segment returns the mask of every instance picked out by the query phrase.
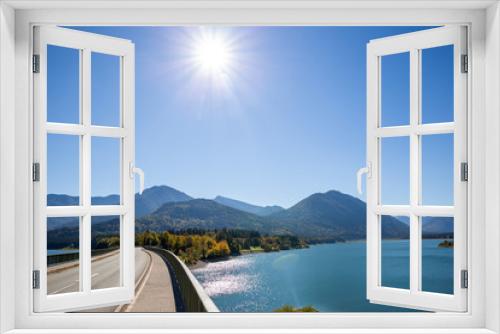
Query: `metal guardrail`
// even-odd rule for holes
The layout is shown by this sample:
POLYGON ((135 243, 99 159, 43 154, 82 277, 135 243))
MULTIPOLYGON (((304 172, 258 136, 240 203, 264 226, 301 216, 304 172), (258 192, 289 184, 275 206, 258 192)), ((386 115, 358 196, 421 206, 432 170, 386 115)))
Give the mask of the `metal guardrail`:
MULTIPOLYGON (((48 255, 47 258, 47 266, 51 266, 67 262, 74 261, 79 259, 79 252, 77 251, 72 253, 58 254, 48 255)), ((91 251, 91 257, 96 256, 104 254, 119 249, 118 247, 112 247, 114 248, 96 249, 91 251)))
POLYGON ((147 249, 155 252, 169 263, 174 272, 174 276, 171 280, 176 280, 184 306, 186 312, 220 312, 218 308, 207 294, 196 278, 182 260, 181 260, 171 251, 155 247, 144 247, 147 249))

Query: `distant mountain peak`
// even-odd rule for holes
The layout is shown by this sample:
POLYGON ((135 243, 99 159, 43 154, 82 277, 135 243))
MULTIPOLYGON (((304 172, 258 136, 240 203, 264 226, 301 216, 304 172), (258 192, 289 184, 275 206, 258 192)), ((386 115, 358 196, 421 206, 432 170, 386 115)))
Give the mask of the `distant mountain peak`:
POLYGON ((149 230, 154 231, 177 230, 183 230, 193 228, 208 230, 227 228, 258 231, 263 233, 284 234, 290 234, 289 231, 276 229, 270 227, 266 218, 230 207, 209 199, 193 199, 183 202, 174 202, 166 203, 159 208, 153 213, 136 220, 136 231, 140 231, 149 230))
POLYGON ((187 201, 193 199, 193 198, 185 193, 178 190, 174 188, 164 185, 160 185, 156 186, 153 186, 144 190, 142 194, 136 194, 136 217, 141 217, 145 215, 149 214, 153 212, 166 203, 175 202, 180 202, 187 201))
POLYGON ((246 212, 255 214, 259 216, 266 216, 285 210, 285 209, 281 207, 276 205, 270 206, 259 206, 251 204, 241 201, 222 196, 219 195, 215 197, 214 201, 221 204, 246 212))
MULTIPOLYGON (((297 235, 318 239, 335 239, 335 238, 348 240, 357 239, 364 239, 366 236, 366 203, 356 197, 341 192, 336 190, 331 190, 323 193, 316 193, 312 194, 285 211, 271 215, 270 218, 276 221, 286 222, 292 232, 297 235)), ((394 238, 404 238, 408 236, 408 227, 393 217, 387 216, 384 220, 385 227, 383 233, 385 237, 394 238)))

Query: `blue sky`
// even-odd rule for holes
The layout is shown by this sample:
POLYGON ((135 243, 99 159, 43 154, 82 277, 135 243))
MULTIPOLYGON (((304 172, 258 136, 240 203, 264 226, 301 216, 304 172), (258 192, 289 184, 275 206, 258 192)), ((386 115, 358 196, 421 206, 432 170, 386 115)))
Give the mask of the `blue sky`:
MULTIPOLYGON (((287 208, 310 194, 334 189, 357 196, 355 172, 365 164, 366 120, 366 44, 372 39, 420 30, 416 27, 241 27, 211 28, 230 43, 232 52, 231 66, 224 74, 223 83, 195 70, 190 58, 200 27, 87 27, 78 29, 133 40, 136 52, 136 162, 146 173, 146 186, 166 184, 196 197, 210 198, 221 195, 260 205, 281 205, 287 208)), ((72 122, 78 119, 78 55, 71 50, 49 52, 48 120, 72 122)), ((423 51, 423 122, 452 121, 452 72, 448 62, 451 47, 423 51)), ((452 201, 450 167, 452 162, 450 134, 423 138, 423 204, 448 204, 452 201)), ((118 122, 118 63, 113 57, 95 54, 93 58, 92 102, 93 124, 114 125, 118 122)), ((385 111, 382 120, 384 125, 402 125, 408 120, 408 56, 403 54, 383 58, 383 89, 382 104, 385 111)), ((77 140, 52 136, 49 140, 49 193, 78 194, 77 140)), ((382 199, 389 204, 408 200, 408 144, 406 138, 396 138, 383 143, 384 178, 382 199)), ((119 158, 116 141, 97 138, 93 144, 93 196, 119 192, 117 173, 119 158)))

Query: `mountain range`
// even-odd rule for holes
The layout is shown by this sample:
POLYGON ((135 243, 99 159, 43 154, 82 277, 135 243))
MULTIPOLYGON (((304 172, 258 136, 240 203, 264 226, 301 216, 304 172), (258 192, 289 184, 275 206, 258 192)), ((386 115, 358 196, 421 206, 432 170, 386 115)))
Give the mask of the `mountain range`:
MULTIPOLYGON (((449 234, 447 235, 453 234, 454 228, 454 221, 453 217, 423 217, 422 222, 422 233, 425 235, 442 235, 449 234)), ((409 225, 410 220, 408 216, 398 216, 396 218, 407 225, 409 225)))
MULTIPOLYGON (((220 229, 224 228, 253 230, 272 235, 291 234, 313 241, 327 241, 364 239, 366 235, 366 203, 357 198, 334 190, 323 193, 312 194, 288 209, 277 206, 259 206, 220 196, 213 199, 196 199, 183 192, 167 186, 154 186, 135 196, 136 214, 136 232, 148 230, 156 231, 173 230, 181 230, 190 228, 209 229, 220 229)), ((407 238, 409 234, 408 221, 407 217, 384 216, 382 223, 382 234, 384 238, 407 238)), ((433 217, 426 217, 423 226, 423 234, 430 235, 448 234, 453 233, 453 218, 433 217)), ((49 226, 50 231, 58 230, 53 236, 69 235, 74 222, 69 218, 51 218, 49 226)), ((93 217, 93 234, 103 234, 116 230, 117 220, 111 220, 107 217, 93 217)), ((78 205, 78 198, 73 196, 49 194, 47 199, 49 205, 78 205)), ((118 204, 120 198, 116 195, 92 198, 92 204, 118 204)))
POLYGON ((286 210, 281 207, 276 205, 270 206, 264 206, 264 207, 251 204, 241 201, 221 196, 218 196, 213 200, 218 203, 229 207, 260 216, 268 216, 275 213, 280 212, 286 210))
MULTIPOLYGON (((220 196, 213 199, 195 199, 184 193, 168 186, 157 186, 147 189, 140 195, 136 193, 136 231, 153 230, 151 231, 180 230, 189 228, 212 229, 219 229, 223 228, 255 230, 263 234, 292 234, 309 240, 326 241, 364 239, 366 234, 366 204, 357 198, 334 190, 324 193, 316 193, 304 199, 288 209, 277 206, 258 206, 220 196)), ((394 217, 384 216, 382 234, 387 238, 408 238, 409 227, 394 217)), ((48 195, 48 205, 74 205, 78 203, 78 198, 65 195, 48 195)), ((104 234, 108 229, 115 230, 116 222, 105 221, 106 217, 93 219, 93 231, 104 234)), ((104 197, 92 197, 92 204, 117 204, 119 199, 116 194, 104 197)), ((68 221, 57 221, 50 224, 49 229, 54 230, 67 226, 68 221)))

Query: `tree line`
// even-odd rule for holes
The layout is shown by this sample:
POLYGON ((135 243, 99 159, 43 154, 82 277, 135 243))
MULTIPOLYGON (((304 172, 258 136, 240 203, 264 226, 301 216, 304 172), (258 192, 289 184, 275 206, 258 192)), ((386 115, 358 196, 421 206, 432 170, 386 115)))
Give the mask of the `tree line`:
POLYGON ((166 231, 162 232, 146 231, 136 234, 135 242, 137 246, 154 246, 163 248, 171 251, 178 256, 188 265, 194 264, 199 260, 221 258, 233 255, 240 255, 246 252, 260 251, 267 252, 307 247, 307 243, 303 240, 295 236, 288 235, 276 236, 262 236, 259 232, 255 231, 226 229, 216 230, 187 229, 180 231, 166 231))

